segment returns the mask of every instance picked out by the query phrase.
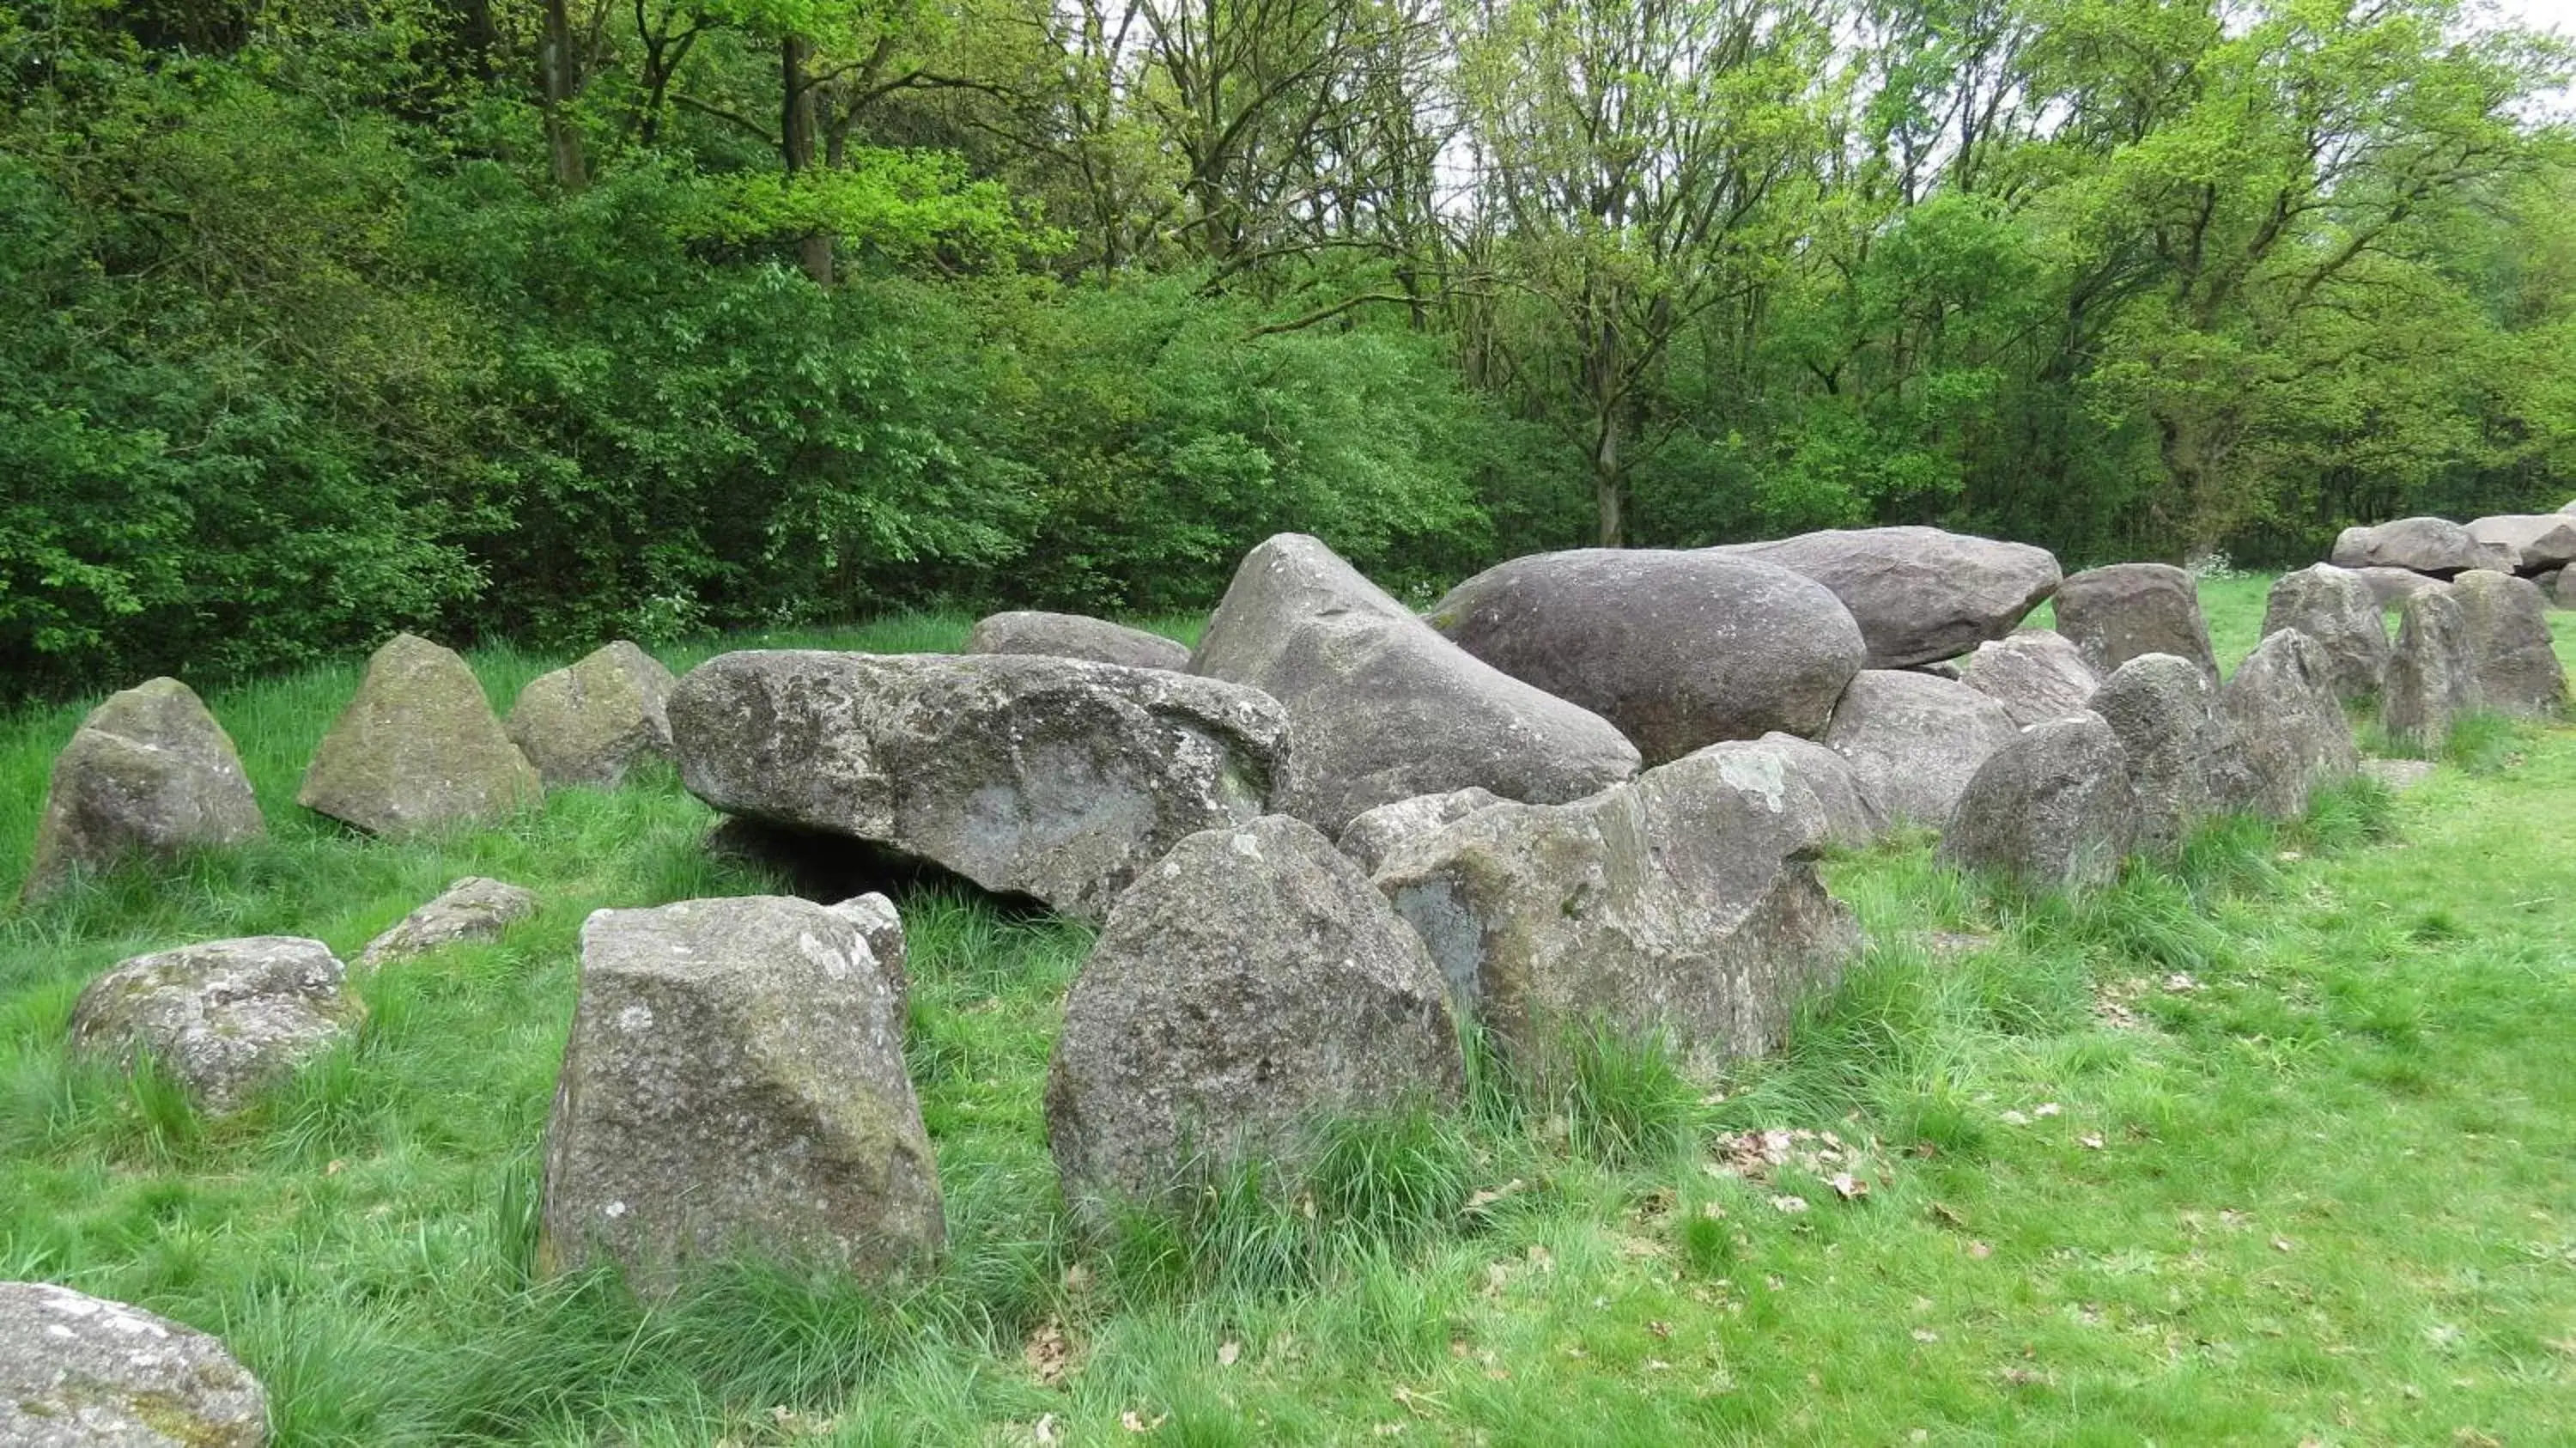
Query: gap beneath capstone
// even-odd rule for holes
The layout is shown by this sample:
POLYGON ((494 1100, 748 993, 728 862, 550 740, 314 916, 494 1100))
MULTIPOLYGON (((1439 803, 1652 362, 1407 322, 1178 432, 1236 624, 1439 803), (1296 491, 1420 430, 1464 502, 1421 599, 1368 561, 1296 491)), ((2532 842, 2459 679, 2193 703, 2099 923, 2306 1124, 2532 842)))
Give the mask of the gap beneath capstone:
POLYGON ((1023 892, 991 890, 934 861, 877 843, 823 831, 776 824, 741 816, 725 816, 708 832, 704 848, 711 855, 765 868, 778 874, 792 896, 830 905, 875 891, 899 900, 918 893, 952 893, 983 902, 1010 918, 1054 916, 1042 901, 1023 892))

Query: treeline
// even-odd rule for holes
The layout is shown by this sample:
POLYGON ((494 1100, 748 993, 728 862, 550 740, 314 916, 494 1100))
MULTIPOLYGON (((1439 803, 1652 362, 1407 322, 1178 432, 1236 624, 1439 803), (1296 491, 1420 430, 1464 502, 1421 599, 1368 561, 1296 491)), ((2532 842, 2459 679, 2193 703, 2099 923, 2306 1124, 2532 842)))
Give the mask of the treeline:
POLYGON ((1667 545, 1864 522, 1936 522, 2045 543, 2067 557, 2310 559, 2350 520, 2553 507, 2576 488, 2576 151, 2548 115, 2565 57, 2554 41, 2472 25, 2445 0, 876 0, 26 0, 0 20, 0 696, 102 686, 154 669, 218 676, 352 648, 396 626, 564 643, 820 618, 927 601, 1153 610, 1207 602, 1245 547, 1279 528, 1312 530, 1391 584, 1449 579, 1499 554, 1596 542, 1667 545))

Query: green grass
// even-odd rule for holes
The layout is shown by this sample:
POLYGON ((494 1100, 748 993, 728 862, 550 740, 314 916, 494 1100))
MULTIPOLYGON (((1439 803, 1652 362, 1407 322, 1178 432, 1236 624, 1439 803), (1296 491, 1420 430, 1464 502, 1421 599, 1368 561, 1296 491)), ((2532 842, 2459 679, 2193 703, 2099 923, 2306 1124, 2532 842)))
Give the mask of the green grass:
MULTIPOLYGON (((2546 1443, 2576 1436, 2576 881, 2568 856, 2576 732, 2479 725, 2457 759, 2400 800, 2356 787, 2285 831, 2232 823, 2204 835, 2181 863, 2081 901, 2001 898, 1936 867, 1919 837, 1831 865, 1872 934, 1867 960, 1778 1057, 1708 1083, 1631 1044, 1588 1042, 1549 1080, 1513 1081, 1480 1052, 1467 1108, 1336 1131, 1291 1196, 1236 1172, 1189 1206, 1086 1239, 1065 1221, 1044 1139, 1039 1090, 1061 1000, 1089 934, 933 893, 904 900, 915 984, 908 1050, 947 1189, 952 1248, 938 1272, 886 1293, 742 1264, 646 1309, 605 1278, 531 1279, 536 1154, 572 999, 577 926, 590 909, 767 888, 696 847, 711 817, 664 774, 616 793, 564 792, 511 828, 398 845, 363 843, 294 809, 296 773, 356 675, 345 667, 218 693, 274 829, 263 847, 105 879, 36 912, 0 914, 0 1277, 43 1277, 144 1304, 221 1333, 270 1387, 283 1444, 914 1444, 1068 1442, 1269 1443, 2546 1443), (462 872, 528 883, 546 905, 504 939, 389 967, 361 984, 373 1012, 362 1035, 240 1119, 204 1122, 165 1084, 67 1060, 63 1030, 80 985, 124 956, 183 940, 270 930, 318 935, 345 954, 462 872), (1758 1130, 1808 1132, 1758 1181, 1720 1170, 1758 1130)), ((78 717, 63 709, 0 725, 0 889, 21 874, 48 761, 78 717)), ((780 641, 880 648, 954 646, 962 621, 925 617, 780 641)), ((2206 595, 2222 657, 2251 648, 2263 583, 2231 580, 2206 595)), ((474 661, 498 699, 554 660, 493 651, 474 661)))

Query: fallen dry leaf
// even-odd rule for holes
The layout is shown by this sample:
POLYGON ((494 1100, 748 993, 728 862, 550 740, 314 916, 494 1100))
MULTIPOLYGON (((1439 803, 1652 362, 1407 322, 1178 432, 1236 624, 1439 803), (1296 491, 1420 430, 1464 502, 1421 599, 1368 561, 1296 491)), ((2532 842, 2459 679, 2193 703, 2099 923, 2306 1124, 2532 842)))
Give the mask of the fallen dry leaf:
POLYGON ((2016 1109, 2009 1109, 1999 1114, 1999 1120, 2008 1125, 2015 1126, 2024 1126, 2030 1124, 2031 1119, 2027 1114, 2016 1109))
POLYGON ((1216 1358, 1219 1365, 1230 1367, 1238 1361, 1242 1350, 1241 1343, 1231 1340, 1222 1342, 1217 1351, 1216 1358))
POLYGON ((1805 1197, 1793 1194, 1774 1195, 1770 1200, 1770 1205, 1777 1211, 1784 1214, 1798 1214, 1810 1210, 1811 1205, 1805 1197))
POLYGON ((1911 1331, 1911 1338, 1920 1343, 1933 1343, 1939 1340, 1938 1333, 1930 1329, 1916 1328, 1911 1331))
POLYGON ((2277 1237, 2270 1242, 2273 1249, 2279 1252, 2288 1253, 2293 1250, 2293 1245, 2288 1239, 2277 1237))
POLYGON ((2059 1103, 2051 1101, 2040 1105, 2033 1109, 2032 1115, 2037 1118, 2045 1118, 2054 1117, 2062 1113, 2063 1108, 2059 1103))
POLYGON ((1466 1211, 1480 1211, 1526 1188, 1526 1181, 1516 1178, 1498 1187, 1479 1191, 1472 1194, 1466 1204, 1466 1211))
POLYGON ((1042 1415, 1033 1426, 1033 1439, 1044 1448, 1048 1448, 1059 1441, 1058 1420, 1054 1413, 1042 1415))
POLYGON ((2087 1133, 2079 1138, 2079 1144, 2088 1149, 2101 1150, 2105 1147, 2104 1139, 2099 1133, 2087 1133))
POLYGON ((1993 1250, 1990 1245, 1982 1241, 1972 1241, 1969 1245, 1969 1254, 1976 1259, 1983 1260, 1991 1257, 1993 1250))
POLYGON ((1070 1374, 1074 1355, 1072 1346, 1060 1323, 1051 1316, 1032 1333, 1023 1350, 1024 1363, 1041 1386, 1052 1388, 1062 1386, 1070 1374))
POLYGON ((1122 1428, 1129 1433, 1142 1434, 1155 1431, 1168 1420, 1168 1414, 1158 1414, 1149 1420, 1143 1417, 1138 1411, 1132 1409, 1122 1412, 1119 1422, 1122 1428))
POLYGON ((1856 1178, 1847 1173, 1839 1173, 1828 1179, 1828 1185, 1845 1201, 1857 1200, 1868 1195, 1869 1187, 1866 1181, 1856 1178))

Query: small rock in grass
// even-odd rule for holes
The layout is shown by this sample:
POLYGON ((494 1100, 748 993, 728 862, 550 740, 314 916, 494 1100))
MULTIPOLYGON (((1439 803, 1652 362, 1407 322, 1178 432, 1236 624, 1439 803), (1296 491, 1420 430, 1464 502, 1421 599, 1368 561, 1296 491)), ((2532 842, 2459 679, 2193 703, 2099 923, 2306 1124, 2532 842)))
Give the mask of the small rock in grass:
POLYGON ((212 942, 136 957, 89 984, 75 1004, 70 1028, 74 1046, 86 1053, 131 1060, 147 1053, 208 1114, 223 1115, 245 1108, 260 1089, 290 1074, 355 1030, 366 1014, 363 1002, 347 988, 345 967, 321 941, 288 937, 253 937, 212 942))
POLYGON ((462 824, 488 824, 541 800, 541 777, 505 732, 470 668, 454 651, 403 633, 377 650, 355 695, 322 740, 297 796, 301 805, 375 835, 400 837, 462 824))
POLYGON ((361 968, 374 968, 396 959, 423 954, 453 944, 496 940, 507 926, 534 913, 539 902, 533 891, 488 878, 471 876, 458 879, 441 895, 418 908, 376 938, 362 951, 357 963, 361 968))
POLYGON ((262 1448, 270 1441, 265 1390, 216 1338, 150 1312, 48 1283, 0 1282, 0 1443, 13 1448, 262 1448))

